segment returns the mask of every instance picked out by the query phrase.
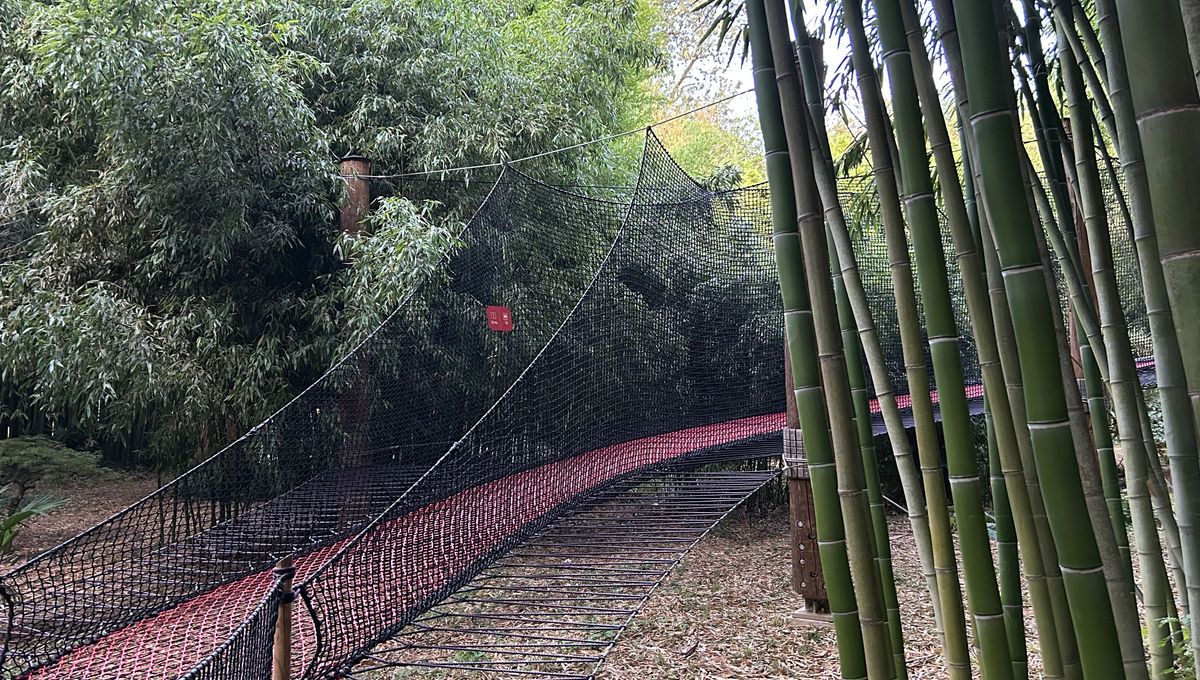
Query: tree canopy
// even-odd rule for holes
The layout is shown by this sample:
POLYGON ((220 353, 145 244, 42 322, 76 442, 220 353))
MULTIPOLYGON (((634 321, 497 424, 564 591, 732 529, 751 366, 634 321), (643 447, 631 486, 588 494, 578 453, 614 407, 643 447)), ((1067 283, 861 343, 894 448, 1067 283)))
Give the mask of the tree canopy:
MULTIPOLYGON (((109 0, 51 3, 7 0, 0 1, 0 289, 0 423, 12 433, 48 433, 71 444, 97 447, 118 458, 135 451, 158 463, 185 462, 228 441, 321 374, 339 354, 377 324, 451 248, 480 176, 469 182, 376 182, 371 239, 352 242, 339 233, 337 215, 342 189, 336 160, 348 154, 365 155, 379 173, 409 172, 514 158, 608 134, 629 125, 647 107, 647 79, 663 62, 654 8, 643 0, 250 0, 109 0)), ((537 167, 540 175, 567 182, 609 181, 618 176, 621 146, 555 156, 537 167)))

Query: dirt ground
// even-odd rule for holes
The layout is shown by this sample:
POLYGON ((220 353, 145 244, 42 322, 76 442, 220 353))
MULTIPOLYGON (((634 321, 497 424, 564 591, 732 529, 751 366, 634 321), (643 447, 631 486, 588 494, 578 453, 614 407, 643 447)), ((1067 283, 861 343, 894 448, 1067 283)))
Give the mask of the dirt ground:
POLYGON ((66 505, 48 515, 36 519, 25 525, 15 542, 13 554, 0 556, 0 574, 5 572, 41 552, 56 545, 90 527, 149 494, 159 485, 154 476, 146 474, 128 474, 113 477, 100 483, 37 487, 33 492, 55 495, 66 499, 66 505))
MULTIPOLYGON (((832 630, 791 621, 789 614, 800 607, 800 599, 791 591, 786 513, 751 516, 739 515, 728 520, 686 557, 672 577, 656 593, 614 649, 597 680, 694 679, 831 679, 839 677, 835 638, 832 630)), ((895 575, 902 618, 910 679, 923 680, 946 677, 940 650, 908 519, 894 516, 889 521, 895 575)), ((1026 607, 1031 676, 1040 671, 1030 608, 1026 607)))

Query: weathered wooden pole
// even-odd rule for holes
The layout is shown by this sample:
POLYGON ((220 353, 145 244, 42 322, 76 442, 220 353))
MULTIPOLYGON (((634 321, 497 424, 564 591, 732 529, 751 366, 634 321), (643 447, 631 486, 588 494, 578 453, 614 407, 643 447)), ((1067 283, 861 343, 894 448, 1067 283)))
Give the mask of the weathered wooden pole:
MULTIPOLYGON (((358 374, 351 385, 343 391, 340 398, 341 414, 346 438, 343 450, 343 465, 351 468, 368 464, 367 428, 370 406, 365 385, 366 364, 359 356, 356 362, 358 374)), ((340 212, 340 227, 343 232, 352 237, 359 237, 370 233, 365 222, 369 214, 371 196, 369 180, 365 177, 370 174, 370 164, 366 157, 351 155, 340 160, 340 175, 345 183, 345 197, 340 212)), ((352 260, 352 249, 342 254, 344 263, 349 264, 352 260)))
POLYGON ((366 176, 370 175, 370 165, 368 160, 361 156, 346 156, 340 162, 340 174, 346 184, 346 197, 340 213, 340 225, 343 232, 352 235, 358 235, 367 229, 363 223, 369 211, 370 199, 370 184, 366 176))
POLYGON ((804 452, 790 365, 790 358, 785 351, 784 363, 787 392, 787 422, 783 434, 783 450, 789 502, 790 538, 792 562, 792 588, 803 597, 804 614, 829 614, 829 605, 819 558, 819 552, 816 530, 815 510, 807 458, 804 452))
POLYGON ((272 651, 272 680, 291 680, 292 634, 292 609, 295 596, 292 586, 295 570, 292 556, 287 556, 278 561, 273 571, 274 575, 279 579, 279 596, 278 613, 272 651))

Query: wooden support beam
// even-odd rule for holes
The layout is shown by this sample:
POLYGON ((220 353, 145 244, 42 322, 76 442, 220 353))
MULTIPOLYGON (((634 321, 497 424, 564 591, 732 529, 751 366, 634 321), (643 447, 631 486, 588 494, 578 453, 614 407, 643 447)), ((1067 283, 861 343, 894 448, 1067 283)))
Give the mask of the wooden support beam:
POLYGON ((279 597, 278 613, 272 651, 272 680, 291 680, 292 643, 292 610, 295 597, 293 586, 295 570, 292 557, 288 556, 278 561, 273 572, 279 580, 279 597))
POLYGON ((364 221, 369 211, 371 197, 369 180, 365 178, 370 172, 370 163, 366 158, 359 156, 347 156, 340 161, 340 174, 346 184, 346 197, 340 213, 340 225, 343 232, 356 236, 366 231, 364 221))
POLYGON ((790 538, 792 569, 792 587, 804 599, 804 611, 810 613, 829 613, 829 605, 819 559, 814 505, 812 491, 795 402, 790 360, 785 350, 785 381, 787 392, 787 426, 784 431, 784 450, 785 472, 788 487, 790 538))

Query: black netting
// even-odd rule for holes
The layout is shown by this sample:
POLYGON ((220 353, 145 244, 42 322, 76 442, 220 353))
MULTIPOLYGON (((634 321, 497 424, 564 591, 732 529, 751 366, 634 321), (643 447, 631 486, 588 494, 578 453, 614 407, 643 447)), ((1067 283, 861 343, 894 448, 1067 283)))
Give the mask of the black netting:
MULTIPOLYGON (((769 196, 765 186, 713 193, 691 179, 649 134, 636 188, 621 200, 593 198, 541 183, 514 169, 505 169, 467 227, 444 268, 363 343, 302 395, 219 454, 141 502, 2 578, 9 623, 0 667, 8 678, 261 678, 268 663, 279 592, 270 567, 281 557, 294 555, 297 567, 293 667, 302 677, 330 677, 475 575, 491 559, 592 489, 639 470, 732 446, 777 445, 784 407, 782 315, 771 250, 769 196)), ((898 393, 906 391, 885 250, 869 186, 844 186, 863 276, 898 393)), ((975 388, 979 373, 954 258, 949 257, 966 380, 975 388)), ((1118 272, 1129 295, 1131 325, 1144 318, 1129 270, 1118 272)))
MULTIPOLYGON (((3 665, 11 674, 41 665, 123 627, 122 655, 148 657, 164 676, 183 671, 211 651, 213 640, 187 633, 188 618, 175 610, 203 594, 206 622, 220 637, 237 625, 269 590, 271 580, 259 576, 283 555, 328 550, 379 515, 464 433, 525 368, 582 295, 618 231, 627 206, 572 196, 512 172, 504 175, 466 230, 447 268, 350 355, 302 395, 220 453, 133 507, 14 571, 2 580, 13 611, 3 665), (171 625, 180 647, 147 645, 143 631, 125 627, 169 609, 157 623, 171 625), (518 330, 508 333, 488 331, 485 305, 512 305, 518 330)), ((64 661, 89 678, 88 647, 64 661)))

